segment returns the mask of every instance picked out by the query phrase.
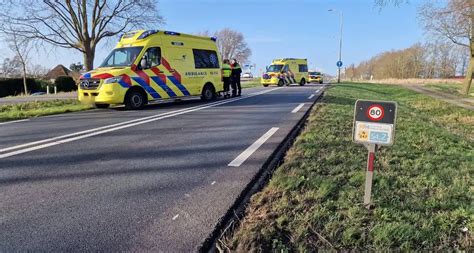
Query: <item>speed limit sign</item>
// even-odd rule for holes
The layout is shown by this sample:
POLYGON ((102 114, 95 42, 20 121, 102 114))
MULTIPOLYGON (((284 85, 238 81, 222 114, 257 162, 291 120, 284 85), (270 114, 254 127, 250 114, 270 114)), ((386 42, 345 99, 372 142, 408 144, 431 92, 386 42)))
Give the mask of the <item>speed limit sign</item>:
POLYGON ((371 106, 370 106, 367 111, 367 117, 372 120, 374 121, 378 121, 382 119, 384 116, 384 108, 380 105, 376 104, 371 106))
POLYGON ((354 121, 353 138, 354 142, 364 144, 375 144, 381 146, 389 146, 393 144, 394 136, 396 113, 397 105, 395 102, 383 101, 377 101, 357 100, 355 107, 354 121))
POLYGON ((354 116, 353 141, 357 143, 363 144, 368 148, 367 166, 365 187, 364 194, 364 205, 370 209, 372 185, 375 156, 376 151, 379 146, 389 146, 393 144, 394 140, 396 115, 397 113, 397 102, 377 101, 357 100, 355 105, 354 116))

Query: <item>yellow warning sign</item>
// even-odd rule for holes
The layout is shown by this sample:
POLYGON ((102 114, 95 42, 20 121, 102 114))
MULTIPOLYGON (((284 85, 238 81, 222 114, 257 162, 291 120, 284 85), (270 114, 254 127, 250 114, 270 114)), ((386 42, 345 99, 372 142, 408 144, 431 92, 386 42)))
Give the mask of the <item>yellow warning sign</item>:
POLYGON ((358 132, 358 139, 362 141, 364 141, 368 140, 368 135, 367 131, 362 130, 358 132))

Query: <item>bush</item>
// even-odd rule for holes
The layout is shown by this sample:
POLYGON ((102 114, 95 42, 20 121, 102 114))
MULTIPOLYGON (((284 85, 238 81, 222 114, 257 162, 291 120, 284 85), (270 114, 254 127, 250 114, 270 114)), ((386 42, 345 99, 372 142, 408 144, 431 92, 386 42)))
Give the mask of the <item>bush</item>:
POLYGON ((59 77, 55 79, 54 85, 57 87, 57 91, 60 92, 66 92, 73 91, 77 90, 77 86, 76 83, 72 77, 66 76, 59 76, 59 77))
MULTIPOLYGON (((23 80, 22 78, 10 78, 8 79, 0 79, 0 97, 12 96, 19 95, 23 93, 24 93, 23 80)), ((31 93, 40 91, 41 89, 40 85, 33 79, 27 78, 27 84, 28 92, 31 93)))
POLYGON ((41 91, 45 91, 47 90, 47 86, 50 86, 51 89, 52 85, 51 82, 46 80, 36 79, 35 81, 41 91))

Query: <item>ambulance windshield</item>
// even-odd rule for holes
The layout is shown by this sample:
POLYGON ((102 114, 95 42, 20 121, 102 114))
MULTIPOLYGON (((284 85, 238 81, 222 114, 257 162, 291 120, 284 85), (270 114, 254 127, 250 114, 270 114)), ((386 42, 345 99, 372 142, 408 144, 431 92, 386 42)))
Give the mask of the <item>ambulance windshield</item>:
POLYGON ((117 48, 112 51, 107 57, 100 67, 122 67, 129 66, 133 64, 140 53, 142 51, 143 47, 128 47, 126 48, 117 48))
POLYGON ((267 68, 267 72, 280 72, 282 70, 283 66, 284 65, 271 65, 267 68))

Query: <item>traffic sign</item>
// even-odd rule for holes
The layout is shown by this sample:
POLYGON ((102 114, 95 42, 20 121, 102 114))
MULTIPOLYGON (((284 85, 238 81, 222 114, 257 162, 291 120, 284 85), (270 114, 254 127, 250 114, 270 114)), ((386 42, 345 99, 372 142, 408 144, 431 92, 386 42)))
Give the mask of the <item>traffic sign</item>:
POLYGON ((382 106, 375 104, 377 105, 373 105, 367 110, 368 118, 374 121, 378 121, 384 117, 384 110, 382 106))
POLYGON ((375 153, 378 146, 389 146, 393 144, 394 140, 394 134, 397 109, 397 102, 377 101, 357 100, 355 104, 354 115, 353 142, 363 144, 368 148, 367 166, 364 199, 364 205, 368 208, 370 208, 370 204, 372 185, 374 167, 375 153))
POLYGON ((357 143, 366 144, 374 144, 384 146, 389 146, 393 144, 397 104, 394 102, 358 100, 355 105, 355 110, 353 134, 353 141, 357 143))
POLYGON ((337 65, 337 67, 341 68, 343 66, 343 62, 342 61, 338 61, 336 65, 337 65))

